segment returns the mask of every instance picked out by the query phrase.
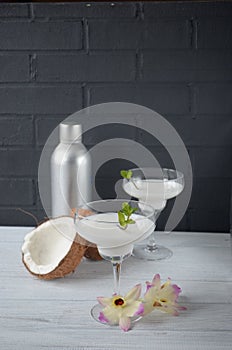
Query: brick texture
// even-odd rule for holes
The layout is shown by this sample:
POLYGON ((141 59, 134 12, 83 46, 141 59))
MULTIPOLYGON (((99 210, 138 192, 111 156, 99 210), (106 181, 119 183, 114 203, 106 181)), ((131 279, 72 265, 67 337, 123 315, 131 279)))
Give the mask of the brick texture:
POLYGON ((81 17, 90 18, 128 18, 136 16, 136 8, 137 8, 135 3, 103 3, 99 2, 97 3, 91 2, 93 3, 70 3, 68 7, 66 3, 60 4, 34 4, 34 9, 35 17, 42 18, 83 18, 81 17))
POLYGON ((0 50, 57 50, 82 49, 82 37, 81 22, 71 22, 67 21, 62 23, 58 22, 0 22, 0 50))
POLYGON ((25 206, 34 204, 33 203, 33 185, 32 180, 28 179, 0 179, 0 192, 6 194, 1 196, 0 201, 0 206, 8 206, 21 205, 25 206))
MULTIPOLYGON (((39 221, 44 219, 45 214, 42 207, 37 186, 37 174, 41 151, 48 137, 57 125, 70 114, 84 107, 99 103, 122 101, 136 103, 155 110, 165 117, 181 136, 187 148, 193 168, 193 193, 188 209, 177 229, 202 231, 229 232, 232 226, 231 194, 232 182, 232 137, 232 3, 228 1, 190 2, 155 2, 116 2, 26 3, 0 3, 0 10, 0 216, 0 225, 35 225, 33 218, 18 211, 18 206, 35 215, 39 221)), ((174 167, 173 161, 164 146, 143 129, 147 122, 142 116, 131 116, 135 126, 110 125, 90 130, 82 136, 88 149, 109 138, 127 138, 137 142, 152 153, 163 167, 174 167)), ((104 198, 116 196, 114 186, 120 177, 120 169, 136 166, 127 157, 128 149, 123 149, 124 157, 109 161, 98 169, 95 182, 98 193, 104 198)), ((158 229, 163 229, 174 202, 170 201, 159 218, 158 229)), ((111 152, 102 145, 103 152, 111 152)), ((117 150, 116 142, 112 147, 117 150)), ((167 140, 171 147, 175 147, 167 140)))
POLYGON ((58 125, 61 122, 65 119, 65 115, 60 115, 62 116, 44 116, 46 117, 41 116, 37 117, 35 125, 36 144, 39 146, 43 146, 45 143, 50 134, 58 125))
MULTIPOLYGON (((232 145, 231 131, 232 129, 232 120, 226 116, 221 115, 217 115, 213 118, 207 115, 197 115, 193 117, 184 115, 176 116, 178 115, 166 115, 166 120, 174 127, 181 137, 187 147, 190 146, 203 147, 228 146, 232 145), (210 133, 206 131, 210 124, 210 133)), ((151 135, 143 129, 144 121, 141 121, 139 127, 141 128, 139 131, 139 141, 146 145, 150 146, 159 145, 159 142, 151 135)), ((172 145, 172 141, 167 139, 167 144, 172 145)))
POLYGON ((29 69, 29 55, 22 55, 12 54, 10 55, 0 55, 0 65, 3 69, 0 70, 0 82, 25 82, 30 80, 29 69))
POLYGON ((149 49, 186 48, 190 46, 189 27, 189 23, 185 20, 171 20, 159 20, 155 22, 151 21, 144 22, 132 21, 125 22, 123 21, 118 22, 102 21, 102 22, 91 20, 89 22, 89 41, 90 49, 106 49, 110 50, 117 49, 129 49, 144 48, 149 49), (119 36, 119 32, 123 33, 123 35, 119 36))
POLYGON ((28 116, 29 117, 21 117, 12 115, 10 116, 4 116, 4 115, 0 117, 0 146, 19 146, 24 145, 28 146, 33 144, 33 121, 32 117, 28 116))
POLYGON ((173 113, 180 114, 189 112, 189 94, 188 87, 183 85, 165 85, 167 86, 159 85, 160 86, 149 84, 131 85, 100 85, 98 86, 96 85, 89 87, 90 101, 89 100, 90 105, 100 103, 114 101, 130 102, 143 105, 153 109, 160 113, 173 113))
MULTIPOLYGON (((231 146, 227 148, 225 147, 200 147, 192 148, 193 160, 193 165, 194 175, 197 177, 202 177, 211 178, 217 177, 224 181, 224 178, 231 178, 232 168, 232 161, 231 163, 232 155, 232 151, 231 146)), ((230 192, 230 189, 227 190, 230 192)))
POLYGON ((0 165, 1 163, 0 172, 0 176, 15 176, 16 173, 19 177, 26 176, 36 176, 37 174, 37 169, 35 166, 36 151, 31 148, 27 147, 25 150, 25 148, 21 149, 5 149, 0 151, 0 165))
POLYGON ((0 18, 17 18, 28 17, 29 13, 29 5, 27 4, 13 4, 1 3, 0 6, 0 18))
POLYGON ((202 232, 206 231, 213 232, 228 232, 228 227, 230 226, 229 215, 229 207, 227 207, 223 210, 212 210, 206 209, 204 210, 196 208, 192 210, 191 209, 190 220, 190 226, 192 231, 198 231, 202 232))
POLYGON ((196 94, 197 112, 203 114, 226 114, 231 115, 232 107, 232 83, 224 84, 220 82, 215 84, 201 84, 196 87, 196 94))
POLYGON ((210 49, 214 48, 223 49, 232 49, 232 39, 231 35, 232 29, 232 23, 231 18, 213 18, 209 19, 199 20, 198 27, 198 48, 205 48, 210 49))
POLYGON ((117 81, 121 82, 126 81, 131 81, 135 80, 136 68, 135 54, 127 54, 123 53, 119 54, 106 53, 102 54, 92 54, 88 55, 84 54, 74 55, 70 54, 60 55, 37 55, 37 81, 46 82, 62 82, 66 81, 68 82, 77 81, 82 82, 117 81))
POLYGON ((80 87, 76 85, 60 86, 31 86, 12 86, 0 87, 0 104, 2 113, 17 113, 22 114, 29 113, 36 114, 59 113, 67 113, 67 115, 74 112, 82 107, 82 92, 80 87))
POLYGON ((207 51, 203 50, 198 50, 194 52, 190 51, 187 52, 183 50, 181 51, 173 51, 168 54, 162 51, 150 52, 144 52, 142 55, 143 64, 142 79, 146 81, 153 81, 168 82, 172 81, 177 82, 183 81, 184 82, 200 82, 205 81, 209 82, 222 81, 231 81, 232 71, 232 51, 228 51, 224 50, 220 51, 214 50, 207 51))

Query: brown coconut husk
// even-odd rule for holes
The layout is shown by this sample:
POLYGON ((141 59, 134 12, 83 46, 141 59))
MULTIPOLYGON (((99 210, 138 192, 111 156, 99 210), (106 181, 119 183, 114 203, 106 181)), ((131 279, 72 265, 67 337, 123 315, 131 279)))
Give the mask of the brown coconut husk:
MULTIPOLYGON (((97 246, 95 244, 89 243, 89 247, 86 250, 84 254, 84 255, 86 258, 94 261, 98 261, 103 260, 103 259, 99 253, 97 246)), ((78 216, 80 217, 84 217, 89 216, 94 214, 91 210, 85 209, 79 209, 78 212, 78 216)), ((71 212, 71 215, 74 216, 76 212, 76 210, 74 207, 71 212)))
POLYGON ((75 270, 80 263, 82 259, 87 248, 87 245, 82 244, 75 241, 72 244, 70 249, 66 256, 62 259, 57 267, 52 271, 46 274, 38 274, 31 272, 24 260, 24 254, 22 254, 22 260, 25 266, 30 273, 35 276, 41 279, 46 280, 50 280, 58 278, 61 278, 69 274, 75 270))
POLYGON ((99 253, 98 248, 95 246, 91 247, 88 247, 84 254, 84 255, 86 258, 94 261, 98 261, 103 260, 103 259, 99 253))

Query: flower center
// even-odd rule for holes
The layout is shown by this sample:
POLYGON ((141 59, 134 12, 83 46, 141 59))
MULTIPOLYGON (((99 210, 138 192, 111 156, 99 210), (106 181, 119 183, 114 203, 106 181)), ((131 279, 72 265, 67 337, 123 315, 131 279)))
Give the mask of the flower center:
POLYGON ((167 301, 167 299, 161 299, 159 300, 163 303, 166 303, 167 301))
POLYGON ((167 299, 163 298, 159 300, 155 300, 153 304, 153 307, 160 307, 163 305, 161 304, 167 303, 167 299))
POLYGON ((153 307, 158 307, 162 306, 160 302, 156 300, 155 300, 153 304, 153 307))
POLYGON ((122 306, 124 304, 124 300, 122 298, 118 298, 114 300, 114 304, 117 306, 122 306))

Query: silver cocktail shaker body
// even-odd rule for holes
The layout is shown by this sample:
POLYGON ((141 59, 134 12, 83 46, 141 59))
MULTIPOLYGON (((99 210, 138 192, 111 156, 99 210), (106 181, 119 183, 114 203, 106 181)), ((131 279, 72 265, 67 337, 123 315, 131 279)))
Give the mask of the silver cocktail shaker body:
POLYGON ((71 215, 73 209, 87 202, 91 202, 91 161, 90 156, 82 142, 82 130, 81 125, 65 122, 60 124, 59 130, 60 136, 60 142, 53 152, 51 159, 51 187, 52 209, 52 217, 55 217, 65 215, 71 215))

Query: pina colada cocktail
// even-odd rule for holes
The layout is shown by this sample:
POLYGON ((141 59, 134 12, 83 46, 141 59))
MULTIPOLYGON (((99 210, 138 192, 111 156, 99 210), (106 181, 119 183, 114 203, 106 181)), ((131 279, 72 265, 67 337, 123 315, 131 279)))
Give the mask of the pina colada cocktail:
POLYGON ((111 258, 116 256, 123 257, 131 253, 133 248, 134 243, 144 239, 154 231, 154 223, 151 219, 142 217, 142 215, 134 214, 130 217, 134 220, 134 225, 130 225, 125 229, 120 227, 118 220, 118 213, 108 212, 110 213, 102 213, 96 214, 77 220, 76 225, 77 231, 82 237, 98 246, 99 253, 105 258, 111 260, 111 258))
MULTIPOLYGON (((170 169, 150 168, 140 168, 127 171, 122 171, 121 173, 124 178, 123 187, 126 193, 144 203, 151 205, 159 214, 165 207, 168 200, 177 196, 183 191, 184 185, 184 177, 182 173, 178 171, 170 169)), ((133 255, 141 259, 152 260, 160 260, 172 256, 172 251, 164 246, 157 245, 153 234, 149 242, 136 247, 133 251, 133 255)))
MULTIPOLYGON (((102 200, 89 203, 78 210, 75 220, 77 233, 86 240, 97 245, 100 255, 105 259, 111 261, 113 266, 114 278, 114 292, 119 295, 120 270, 122 261, 131 255, 134 243, 144 239, 154 231, 155 225, 155 211, 151 206, 141 202, 135 201, 126 202, 126 200, 112 199, 114 200, 102 200)), ((98 303, 92 309, 91 313, 94 319, 99 320, 99 314, 101 311, 101 307, 98 303)))
POLYGON ((132 197, 137 198, 142 201, 150 205, 157 210, 162 210, 166 207, 167 200, 173 198, 177 196, 182 192, 184 185, 180 183, 178 183, 174 180, 169 180, 163 179, 162 181, 154 179, 147 179, 145 180, 135 179, 132 181, 125 182, 124 187, 125 192, 132 196, 132 197))

